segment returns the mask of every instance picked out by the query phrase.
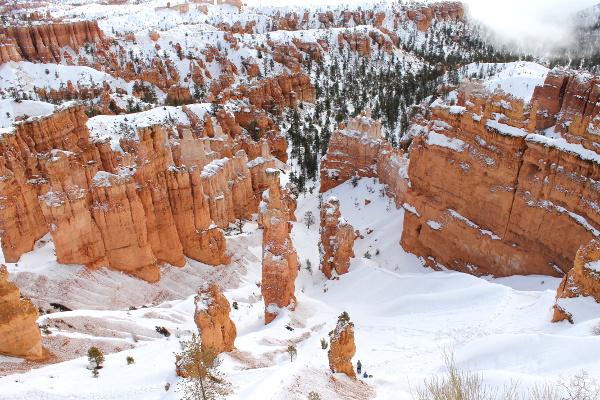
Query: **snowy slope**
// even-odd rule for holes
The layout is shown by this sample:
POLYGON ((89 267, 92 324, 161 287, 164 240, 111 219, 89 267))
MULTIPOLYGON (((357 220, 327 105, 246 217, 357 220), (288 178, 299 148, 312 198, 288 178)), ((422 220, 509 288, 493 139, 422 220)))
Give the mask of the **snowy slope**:
MULTIPOLYGON (((294 312, 286 311, 268 326, 263 326, 263 304, 257 284, 260 280, 261 234, 254 223, 246 224, 243 235, 229 237, 230 246, 238 256, 231 270, 220 273, 215 280, 226 288, 226 296, 240 305, 231 315, 238 328, 237 349, 225 355, 222 368, 236 390, 228 399, 305 399, 308 392, 315 389, 324 399, 410 399, 412 390, 430 375, 442 372, 442 350, 454 350, 459 367, 482 373, 487 383, 500 384, 517 379, 522 389, 544 380, 554 382, 559 374, 572 375, 583 369, 596 376, 600 373, 600 337, 591 335, 590 330, 600 319, 592 314, 576 320, 576 324, 549 322, 558 279, 539 276, 482 279, 451 271, 437 272, 422 268, 418 258, 403 252, 399 244, 403 211, 395 209, 389 199, 380 195, 381 185, 372 179, 362 179, 355 189, 349 182, 325 193, 340 198, 342 215, 365 237, 355 243, 355 256, 349 273, 329 282, 318 270, 318 223, 307 228, 302 218, 309 209, 318 217, 318 194, 301 196, 292 234, 302 265, 296 284, 298 306, 294 312), (326 351, 320 348, 320 342, 334 326, 337 316, 346 310, 356 326, 356 357, 374 378, 352 382, 343 376, 329 375, 326 351), (290 343, 298 348, 298 357, 292 364, 284 351, 290 343), (307 269, 307 258, 312 262, 312 272, 307 269), (370 260, 361 257, 368 251, 372 255, 370 260)), ((0 399, 175 399, 174 352, 178 351, 177 337, 163 338, 152 329, 164 325, 169 331, 184 336, 194 329, 192 292, 214 267, 194 263, 183 268, 164 271, 164 279, 152 285, 112 272, 87 272, 93 276, 107 275, 100 285, 78 288, 80 281, 71 281, 71 291, 85 290, 86 298, 93 299, 116 286, 131 297, 113 306, 113 311, 92 311, 88 302, 81 300, 82 309, 39 317, 41 324, 48 324, 53 333, 43 340, 63 336, 87 346, 99 343, 112 349, 97 380, 92 377, 84 357, 20 374, 0 378, 0 399), (171 294, 136 310, 128 310, 126 305, 143 300, 132 294, 142 288, 136 284, 151 287, 160 294, 170 286, 171 294), (89 333, 79 333, 56 320, 63 320, 76 328, 86 323, 100 326, 89 333), (137 364, 126 366, 125 356, 133 356, 137 364), (183 284, 183 272, 191 282, 183 284)), ((19 265, 8 264, 18 282, 27 273, 61 280, 58 264, 47 261, 33 265, 34 254, 24 256, 19 265)), ((36 257, 43 258, 43 246, 36 257)))

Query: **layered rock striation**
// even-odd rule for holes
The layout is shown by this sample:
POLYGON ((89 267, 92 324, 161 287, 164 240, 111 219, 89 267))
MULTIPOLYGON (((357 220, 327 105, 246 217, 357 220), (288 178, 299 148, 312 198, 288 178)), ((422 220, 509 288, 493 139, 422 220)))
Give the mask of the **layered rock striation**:
POLYGON ((217 285, 206 283, 201 288, 198 294, 195 298, 195 309, 194 320, 199 330, 203 348, 211 348, 219 353, 224 352, 228 352, 234 349, 234 343, 237 333, 236 327, 229 315, 231 310, 229 303, 217 285))
POLYGON ((280 188, 279 170, 275 169, 266 169, 266 179, 269 187, 263 194, 263 200, 259 207, 259 224, 263 227, 262 278, 261 290, 265 306, 265 324, 270 323, 278 314, 281 308, 288 307, 293 310, 295 306, 295 279, 298 274, 298 265, 297 254, 290 237, 291 226, 290 221, 295 207, 291 207, 289 203, 295 203, 295 198, 291 198, 290 194, 280 188))
POLYGON ((5 265, 0 265, 0 355, 24 358, 31 360, 39 360, 43 358, 43 350, 41 340, 41 333, 36 321, 38 317, 37 309, 33 303, 29 298, 22 298, 18 287, 13 283, 8 281, 8 273, 5 265))
POLYGON ((322 203, 320 217, 320 240, 319 244, 320 262, 320 269, 328 278, 332 278, 333 274, 341 275, 347 272, 350 266, 350 258, 354 257, 353 246, 355 238, 354 228, 342 217, 339 207, 340 203, 338 199, 332 196, 322 203))
POLYGON ((556 301, 552 322, 557 322, 567 320, 573 323, 573 315, 568 311, 569 307, 562 299, 566 299, 584 296, 592 297, 596 302, 600 302, 600 240, 594 239, 587 245, 580 248, 576 255, 573 268, 563 278, 557 290, 556 301))
POLYGON ((386 184, 388 195, 393 196, 397 204, 401 204, 408 184, 407 170, 408 166, 408 160, 405 156, 403 151, 392 147, 381 135, 381 123, 371 118, 370 110, 366 110, 359 116, 351 120, 346 125, 342 125, 331 136, 326 154, 321 161, 320 170, 321 180, 320 193, 325 192, 355 177, 378 177, 382 183, 386 184))
POLYGON ((58 263, 83 264, 91 268, 105 267, 127 273, 151 282, 158 280, 161 262, 183 267, 186 257, 213 265, 228 263, 225 237, 219 228, 257 211, 260 194, 271 184, 258 174, 275 165, 265 141, 259 156, 250 162, 240 144, 225 133, 212 117, 206 125, 197 117, 189 127, 168 131, 160 125, 141 127, 122 136, 116 146, 107 139, 92 138, 86 124, 87 118, 79 105, 58 110, 54 115, 26 121, 0 136, 0 188, 4 196, 0 199, 0 225, 3 249, 7 262, 17 262, 22 254, 33 249, 34 242, 50 231, 53 237, 58 263))
POLYGON ((478 275, 507 276, 517 274, 538 274, 561 275, 569 270, 580 243, 589 242, 600 234, 600 210, 597 203, 600 193, 597 183, 600 179, 600 155, 565 136, 552 138, 535 133, 536 129, 549 124, 539 119, 564 118, 567 110, 564 105, 553 107, 539 93, 548 93, 553 85, 554 75, 550 73, 542 90, 538 90, 530 105, 498 90, 491 93, 476 83, 465 83, 460 87, 458 105, 451 106, 437 100, 430 108, 430 119, 417 121, 411 128, 415 137, 410 148, 411 159, 409 169, 410 186, 404 203, 405 215, 402 245, 405 249, 421 257, 424 263, 435 268, 441 266, 478 275))

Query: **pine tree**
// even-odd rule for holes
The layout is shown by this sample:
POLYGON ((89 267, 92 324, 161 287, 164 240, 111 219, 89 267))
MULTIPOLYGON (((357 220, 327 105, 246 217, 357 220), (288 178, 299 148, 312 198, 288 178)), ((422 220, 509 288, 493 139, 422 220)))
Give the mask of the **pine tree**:
POLYGON ((231 393, 231 384, 224 379, 218 368, 221 362, 215 349, 208 347, 202 347, 201 341, 199 336, 193 334, 190 340, 180 342, 182 350, 181 353, 176 354, 177 362, 180 372, 185 378, 182 379, 180 389, 184 400, 212 400, 221 399, 231 393))

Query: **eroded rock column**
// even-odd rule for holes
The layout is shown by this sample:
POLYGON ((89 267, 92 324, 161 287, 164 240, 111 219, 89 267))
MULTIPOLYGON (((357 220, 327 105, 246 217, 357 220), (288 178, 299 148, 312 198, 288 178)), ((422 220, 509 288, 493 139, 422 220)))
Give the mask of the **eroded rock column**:
POLYGON ((297 255, 289 235, 291 228, 289 210, 286 199, 282 194, 278 169, 267 169, 266 174, 269 187, 263 194, 263 199, 259 207, 259 224, 264 228, 263 237, 262 293, 265 305, 265 324, 269 323, 278 315, 280 308, 287 307, 294 309, 296 300, 294 295, 295 287, 295 279, 298 273, 297 255))
POLYGON ((25 358, 32 360, 40 360, 43 356, 43 350, 41 342, 41 334, 36 321, 38 317, 38 313, 36 308, 32 301, 28 298, 21 298, 20 289, 13 283, 7 281, 8 277, 8 273, 5 265, 0 265, 0 355, 25 358))
POLYGON ((319 242, 320 262, 320 270, 330 279, 334 272, 339 275, 346 273, 350 265, 350 258, 354 257, 353 246, 355 238, 354 228, 342 217, 339 209, 340 203, 338 199, 332 196, 323 203, 321 210, 320 243, 319 242))
POLYGON ((328 352, 329 365, 332 373, 344 373, 349 377, 356 378, 355 372, 351 361, 356 351, 354 339, 354 325, 351 321, 347 312, 343 312, 338 318, 335 329, 329 333, 330 339, 330 344, 328 352))
POLYGON ((221 289, 215 284, 206 283, 201 288, 195 299, 196 308, 194 318, 202 340, 202 346, 215 349, 219 353, 224 352, 228 352, 234 349, 234 343, 237 333, 236 327, 229 315, 231 310, 229 302, 221 292, 221 289))

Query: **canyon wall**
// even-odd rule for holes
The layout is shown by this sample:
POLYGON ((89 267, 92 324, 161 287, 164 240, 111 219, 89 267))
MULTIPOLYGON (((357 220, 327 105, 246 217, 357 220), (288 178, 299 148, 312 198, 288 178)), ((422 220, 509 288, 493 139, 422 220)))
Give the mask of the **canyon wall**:
POLYGON ((330 139, 326 155, 322 159, 320 167, 320 175, 321 179, 320 192, 325 192, 355 177, 378 177, 381 183, 385 184, 387 194, 394 197, 398 208, 403 202, 404 194, 408 184, 407 170, 409 161, 405 156, 403 151, 392 147, 381 135, 381 123, 371 118, 370 110, 366 110, 355 118, 348 121, 347 125, 341 124, 339 129, 334 131, 330 139))
MULTIPOLYGON (((290 237, 291 226, 290 222, 295 206, 290 206, 290 195, 280 187, 279 170, 273 169, 266 169, 266 179, 269 187, 263 194, 263 200, 259 207, 259 225, 263 227, 262 276, 261 290, 265 306, 265 324, 270 323, 278 314, 280 309, 284 307, 295 308, 295 279, 298 274, 298 263, 297 254, 290 237)), ((294 198, 291 203, 296 203, 294 198)))
MULTIPOLYGON (((575 92, 557 88, 553 82, 555 73, 550 72, 543 88, 536 90, 531 105, 497 90, 491 93, 475 82, 463 83, 459 90, 458 105, 447 105, 439 100, 432 105, 429 119, 416 120, 411 129, 415 137, 410 147, 409 186, 404 203, 405 215, 401 246, 420 257, 425 265, 437 268, 441 266, 478 275, 505 276, 519 274, 543 274, 560 276, 571 268, 577 249, 600 234, 600 210, 597 202, 600 197, 600 155, 565 136, 554 138, 534 133, 536 129, 561 120, 573 120, 583 114, 593 118, 597 112, 592 106, 569 107, 571 97, 580 98, 575 92), (556 99, 549 93, 558 90, 556 99)), ((599 90, 593 80, 589 80, 588 94, 599 90)))
MULTIPOLYGON (((17 262, 22 254, 32 250, 35 242, 48 232, 52 235, 56 249, 57 262, 68 264, 84 264, 91 268, 105 267, 127 273, 151 282, 158 281, 161 262, 183 267, 186 257, 213 265, 229 263, 224 235, 220 229, 239 218, 247 218, 258 209, 258 198, 271 183, 259 174, 275 165, 266 142, 250 163, 241 143, 226 135, 215 119, 206 114, 207 122, 203 123, 200 115, 190 119, 193 125, 168 131, 160 125, 151 125, 121 136, 116 151, 108 139, 92 138, 86 124, 87 119, 80 105, 61 109, 52 115, 22 122, 0 136, 0 188, 4 196, 0 199, 0 225, 3 249, 7 262, 17 262)), ((194 113, 187 108, 188 117, 194 113)))

